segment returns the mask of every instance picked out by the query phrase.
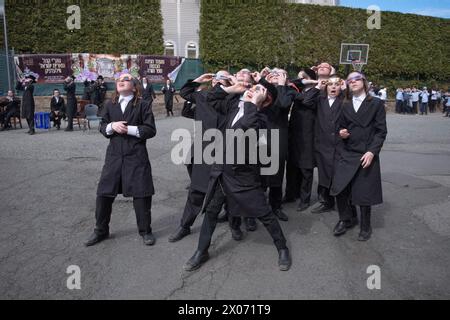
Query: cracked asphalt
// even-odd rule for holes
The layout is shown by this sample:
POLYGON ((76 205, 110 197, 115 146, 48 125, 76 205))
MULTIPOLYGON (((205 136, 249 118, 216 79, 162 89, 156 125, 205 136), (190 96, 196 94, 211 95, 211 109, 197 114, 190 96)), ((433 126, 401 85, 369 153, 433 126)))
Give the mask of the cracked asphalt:
POLYGON ((285 205, 290 222, 281 222, 293 257, 292 269, 287 272, 278 272, 276 251, 267 232, 260 225, 257 232, 247 234, 242 242, 233 241, 227 226, 223 224, 217 228, 210 251, 211 259, 200 269, 191 273, 183 272, 182 265, 194 254, 202 218, 197 219, 191 235, 176 244, 169 243, 168 238, 178 225, 187 195, 188 176, 184 166, 175 166, 170 159, 171 148, 177 143, 170 140, 171 132, 177 128, 193 129, 192 120, 181 118, 157 119, 158 136, 148 142, 156 192, 153 202, 152 224, 157 241, 154 247, 145 247, 137 233, 132 201, 119 196, 114 204, 111 226, 112 237, 96 246, 85 249, 83 242, 92 232, 94 225, 95 193, 108 141, 95 130, 87 132, 40 131, 34 136, 26 135, 27 129, 0 132, 0 299, 282 299, 449 299, 450 294, 450 120, 437 113, 428 117, 388 115, 388 138, 382 153, 384 204, 374 208, 373 219, 374 235, 368 243, 356 242, 358 229, 336 239, 331 232, 337 220, 337 212, 315 215, 309 212, 297 213, 295 204, 285 205), (66 285, 69 275, 65 272, 70 265, 79 265, 81 272, 81 290, 69 290, 66 285), (378 265, 381 271, 381 290, 367 289, 367 267, 378 265))

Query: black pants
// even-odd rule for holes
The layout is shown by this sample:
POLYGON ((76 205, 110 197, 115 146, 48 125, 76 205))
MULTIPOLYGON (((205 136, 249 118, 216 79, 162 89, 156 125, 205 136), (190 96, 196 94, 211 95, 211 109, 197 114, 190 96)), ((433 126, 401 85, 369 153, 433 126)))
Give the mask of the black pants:
MULTIPOLYGON (((351 186, 350 184, 336 197, 339 214, 339 219, 342 221, 349 221, 353 218, 357 218, 357 211, 356 206, 352 205, 350 201, 351 190, 351 186)), ((361 213, 368 212, 370 212, 371 208, 370 206, 360 206, 361 213)))
POLYGON ((269 187, 269 203, 274 211, 280 209, 281 209, 282 203, 282 188, 281 186, 279 187, 269 187))
POLYGON ((324 186, 319 185, 318 188, 318 193, 322 200, 322 204, 328 207, 334 207, 335 203, 335 199, 334 197, 330 195, 330 189, 324 186))
POLYGON ((205 198, 205 193, 191 188, 190 187, 189 191, 183 214, 180 225, 184 228, 188 229, 194 224, 195 220, 201 209, 205 198))
POLYGON ((304 168, 300 169, 301 176, 300 187, 300 199, 302 203, 304 203, 309 204, 310 202, 312 190, 313 180, 314 169, 302 169, 304 168))
POLYGON ((52 111, 50 114, 50 120, 53 121, 55 126, 60 127, 61 123, 61 113, 57 113, 59 114, 57 116, 56 113, 52 111))
MULTIPOLYGON (((199 241, 198 250, 201 252, 206 252, 209 248, 213 234, 217 224, 217 219, 223 204, 223 199, 224 195, 220 183, 217 183, 213 197, 206 208, 205 217, 202 224, 199 241)), ((262 217, 257 217, 266 228, 273 240, 277 250, 286 249, 286 240, 281 229, 278 220, 272 212, 262 217)))
POLYGON ((173 107, 170 107, 166 106, 167 116, 171 116, 170 115, 174 116, 173 111, 173 107))
POLYGON ((35 127, 34 129, 34 117, 30 118, 26 118, 27 123, 29 127, 30 131, 34 131, 35 127))
MULTIPOLYGON (((114 197, 107 197, 97 196, 96 205, 96 210, 95 215, 96 221, 95 234, 102 235, 109 234, 109 224, 111 217, 112 209, 112 205, 115 199, 114 197)), ((133 198, 133 202, 138 228, 139 234, 142 236, 152 232, 151 225, 151 214, 152 196, 144 198, 133 198)))
POLYGON ((301 178, 301 174, 300 170, 295 164, 293 161, 288 160, 287 162, 286 171, 286 188, 285 195, 286 199, 293 200, 294 200, 300 197, 300 185, 298 182, 301 178))
POLYGON ((413 102, 413 113, 416 114, 418 113, 418 102, 416 101, 417 102, 413 102))

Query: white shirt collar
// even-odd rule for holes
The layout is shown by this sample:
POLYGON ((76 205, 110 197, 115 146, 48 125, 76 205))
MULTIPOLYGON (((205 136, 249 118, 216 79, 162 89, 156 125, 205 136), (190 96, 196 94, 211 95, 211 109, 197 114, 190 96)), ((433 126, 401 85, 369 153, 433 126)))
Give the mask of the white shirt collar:
POLYGON ((134 97, 134 95, 124 96, 120 95, 119 98, 119 102, 121 106, 122 112, 124 113, 126 108, 128 104, 134 97))

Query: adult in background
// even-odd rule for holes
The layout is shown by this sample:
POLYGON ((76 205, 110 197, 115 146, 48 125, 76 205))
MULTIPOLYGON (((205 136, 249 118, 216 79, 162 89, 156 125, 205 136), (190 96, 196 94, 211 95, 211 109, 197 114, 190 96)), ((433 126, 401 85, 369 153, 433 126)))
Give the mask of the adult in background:
POLYGON ((429 91, 428 93, 427 87, 424 87, 421 93, 420 94, 421 101, 420 110, 421 115, 427 115, 428 113, 429 91))
POLYGON ((4 110, 0 113, 0 122, 3 126, 1 130, 1 131, 8 130, 12 127, 11 126, 10 119, 15 116, 19 116, 20 118, 20 99, 17 98, 12 90, 9 90, 6 97, 0 99, 0 106, 4 106, 4 110))
POLYGON ((105 82, 103 76, 99 75, 97 78, 96 82, 93 84, 92 89, 92 97, 91 102, 96 105, 98 106, 99 110, 101 110, 102 109, 106 94, 107 90, 107 87, 105 82))
POLYGON ((58 89, 54 89, 52 98, 50 104, 51 113, 50 114, 50 120, 54 122, 54 126, 56 126, 58 131, 59 129, 60 131, 61 120, 65 111, 65 102, 63 97, 61 97, 60 92, 58 89))
POLYGON ((165 106, 167 113, 167 117, 171 116, 170 115, 174 116, 173 111, 173 100, 176 90, 172 83, 170 79, 167 79, 166 84, 162 89, 162 93, 164 94, 164 98, 165 106))
POLYGON ((395 112, 401 114, 403 110, 404 98, 403 94, 403 90, 402 88, 398 88, 396 92, 396 101, 395 112))
POLYGON ((73 75, 66 78, 64 84, 64 89, 66 92, 67 99, 66 112, 67 117, 68 121, 68 124, 65 130, 67 132, 73 131, 73 119, 77 112, 77 103, 76 92, 75 75, 74 77, 73 75))
POLYGON ((153 86, 147 77, 143 77, 141 82, 142 92, 142 99, 149 102, 150 103, 152 103, 155 98, 156 100, 156 95, 153 86))
POLYGON ((412 95, 411 101, 412 101, 412 109, 413 114, 417 114, 418 112, 418 105, 419 101, 420 93, 415 86, 412 89, 411 95, 412 95))
POLYGON ((34 87, 33 83, 35 82, 36 78, 32 75, 27 75, 23 80, 18 82, 16 86, 16 90, 23 91, 22 100, 22 118, 25 118, 29 127, 29 131, 27 133, 31 135, 35 134, 34 122, 35 104, 33 93, 34 93, 34 87))

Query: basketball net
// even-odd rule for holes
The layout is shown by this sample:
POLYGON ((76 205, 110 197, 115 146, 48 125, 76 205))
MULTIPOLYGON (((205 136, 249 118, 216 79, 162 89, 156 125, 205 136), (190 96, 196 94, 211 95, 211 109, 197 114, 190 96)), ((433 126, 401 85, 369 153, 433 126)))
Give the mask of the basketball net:
POLYGON ((361 72, 364 64, 361 60, 354 60, 353 59, 352 64, 354 71, 356 71, 361 72))

